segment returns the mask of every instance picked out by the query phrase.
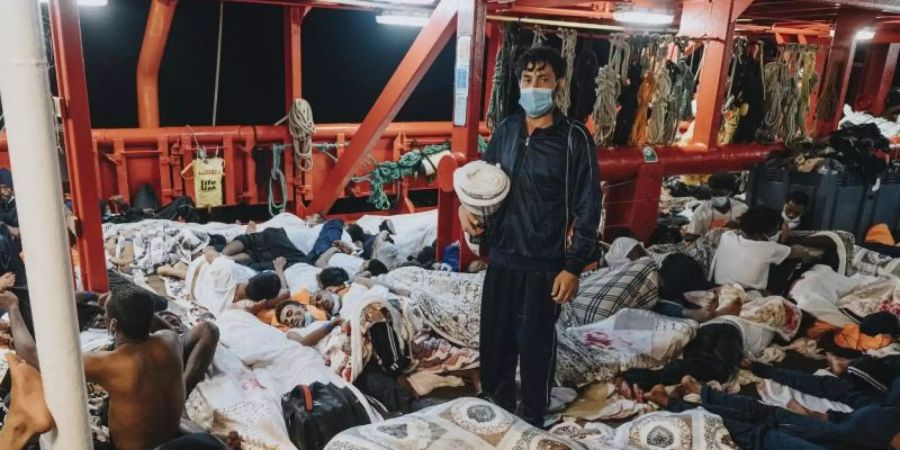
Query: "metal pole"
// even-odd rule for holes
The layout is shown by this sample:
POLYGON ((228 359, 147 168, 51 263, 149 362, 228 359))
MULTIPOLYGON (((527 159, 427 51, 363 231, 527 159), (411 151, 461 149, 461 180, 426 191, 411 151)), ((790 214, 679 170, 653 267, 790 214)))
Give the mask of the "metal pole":
POLYGON ((38 0, 0 1, 0 97, 6 118, 13 178, 18 194, 18 209, 27 272, 34 276, 29 288, 44 388, 48 406, 56 422, 56 429, 45 435, 42 441, 44 449, 88 450, 92 448, 88 423, 87 402, 72 283, 70 258, 63 212, 60 170, 57 155, 57 140, 38 0))

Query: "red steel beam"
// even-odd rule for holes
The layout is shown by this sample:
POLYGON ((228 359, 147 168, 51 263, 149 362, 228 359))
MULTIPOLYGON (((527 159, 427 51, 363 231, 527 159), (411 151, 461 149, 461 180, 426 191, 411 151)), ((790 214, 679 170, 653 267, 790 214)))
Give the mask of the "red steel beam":
POLYGON ((699 149, 709 149, 716 145, 718 133, 722 119, 721 108, 725 95, 726 81, 731 55, 734 32, 734 21, 751 2, 747 0, 686 0, 683 5, 679 34, 697 38, 705 38, 703 61, 697 93, 697 110, 692 143, 699 149))
POLYGON ((893 76, 893 67, 895 66, 897 55, 894 55, 894 62, 890 63, 891 71, 889 74, 884 73, 888 65, 886 60, 888 56, 889 44, 870 44, 868 50, 863 68, 862 81, 857 87, 857 91, 852 104, 854 110, 872 113, 881 83, 882 75, 888 75, 892 80, 893 76))
MULTIPOLYGON (((467 161, 480 159, 478 147, 479 128, 482 104, 486 16, 485 2, 478 0, 459 0, 459 7, 457 33, 457 45, 465 44, 465 36, 469 36, 467 51, 463 52, 457 48, 456 75, 463 73, 462 67, 468 67, 468 74, 465 84, 466 103, 461 106, 465 108, 465 123, 454 123, 451 143, 453 151, 462 154, 467 161), (460 60, 460 55, 468 54, 468 58, 460 60)), ((456 212, 459 207, 459 201, 455 194, 439 190, 438 243, 438 260, 442 258, 443 248, 454 241, 460 241, 460 269, 465 268, 476 257, 464 242, 464 237, 456 212)), ((460 102, 454 100, 454 117, 458 117, 460 102)), ((464 94, 460 91, 454 91, 455 99, 464 94)), ((460 80, 456 81, 455 86, 461 86, 460 80)))
POLYGON ((159 127, 159 104, 158 81, 159 70, 178 0, 152 0, 139 57, 137 71, 137 99, 139 124, 141 127, 152 128, 159 127))
POLYGON ((370 154, 376 141, 392 121, 455 31, 457 12, 456 0, 441 0, 435 9, 428 23, 421 31, 404 58, 360 126, 349 147, 338 161, 328 179, 323 179, 315 189, 315 197, 307 209, 313 212, 327 213, 346 186, 356 170, 370 154))
MULTIPOLYGON (((835 111, 829 116, 822 117, 817 114, 816 121, 815 135, 820 137, 828 134, 836 129, 840 120, 849 82, 856 45, 855 35, 859 29, 863 28, 874 20, 874 15, 867 11, 857 10, 850 10, 841 12, 835 23, 835 32, 828 58, 827 66, 822 78, 823 88, 828 81, 828 77, 835 73, 838 77, 838 91, 830 94, 836 96, 836 104, 835 111)), ((824 93, 823 89, 820 94, 824 93)))
POLYGON ((50 2, 51 29, 58 88, 62 113, 63 135, 68 163, 70 186, 76 223, 76 234, 79 251, 79 263, 85 288, 97 292, 105 292, 108 287, 106 264, 100 216, 98 207, 99 203, 97 161, 91 138, 91 127, 78 6, 75 0, 54 0, 50 2))

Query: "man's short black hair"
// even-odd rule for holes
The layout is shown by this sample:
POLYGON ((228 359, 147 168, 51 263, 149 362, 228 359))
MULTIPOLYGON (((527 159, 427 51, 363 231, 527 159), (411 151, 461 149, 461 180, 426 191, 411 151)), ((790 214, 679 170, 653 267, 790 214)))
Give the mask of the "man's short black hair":
POLYGON ((354 242, 362 242, 364 239, 364 231, 359 225, 354 223, 347 226, 346 230, 349 235, 354 242))
POLYGON ((711 175, 708 180, 708 185, 711 190, 726 190, 733 191, 735 184, 735 178, 732 174, 725 172, 717 173, 711 175))
POLYGON ((805 207, 809 205, 810 201, 810 197, 806 192, 800 191, 793 191, 786 197, 786 202, 791 202, 799 206, 805 207))
POLYGON ((389 271, 387 267, 384 263, 377 259, 368 260, 367 269, 372 276, 376 276, 388 273, 389 271))
POLYGON ((246 295, 251 300, 258 301, 272 299, 278 296, 281 289, 281 284, 280 279, 276 273, 271 271, 265 271, 254 276, 249 279, 246 288, 246 295))
POLYGON ((319 275, 319 281, 323 288, 334 287, 338 287, 343 285, 349 281, 349 275, 343 268, 335 267, 330 267, 323 269, 319 275))
POLYGON ((275 318, 280 321, 281 314, 283 310, 287 307, 292 305, 301 307, 305 310, 304 305, 296 301, 292 300, 288 300, 280 303, 276 306, 275 311, 275 318))
POLYGON ((751 208, 739 218, 741 231, 748 236, 763 234, 769 234, 780 226, 783 221, 779 212, 773 209, 766 207, 757 206, 751 208))
POLYGON ((113 294, 106 304, 107 313, 110 319, 116 319, 118 326, 118 330, 130 339, 141 340, 146 339, 149 335, 154 313, 154 303, 151 294, 140 289, 128 290, 122 295, 113 294))
POLYGON ((530 63, 539 66, 542 64, 546 64, 550 66, 558 81, 564 76, 566 64, 561 56, 559 51, 549 47, 540 46, 530 48, 523 53, 518 59, 516 63, 516 74, 518 79, 521 79, 523 73, 530 63))

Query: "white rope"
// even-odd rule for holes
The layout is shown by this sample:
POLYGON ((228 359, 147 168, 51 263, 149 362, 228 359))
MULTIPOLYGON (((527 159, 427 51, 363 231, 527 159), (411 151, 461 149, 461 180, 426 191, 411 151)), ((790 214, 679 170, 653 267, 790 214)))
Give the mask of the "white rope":
POLYGON ((534 34, 532 43, 532 47, 538 47, 543 46, 547 39, 545 34, 540 26, 535 26, 533 32, 534 34))
POLYGON ((607 64, 599 69, 598 74, 595 80, 596 98, 592 115, 595 127, 594 138, 595 144, 599 146, 608 146, 612 144, 616 121, 616 107, 622 84, 627 78, 627 68, 630 57, 631 47, 623 35, 619 34, 610 35, 610 56, 607 64))
POLYGON ((224 0, 220 0, 217 46, 216 65, 214 87, 214 92, 212 114, 212 125, 215 126, 217 122, 217 112, 219 93, 219 87, 222 51, 223 33, 224 0))
POLYGON ((669 71, 666 65, 666 57, 669 47, 673 41, 672 36, 666 36, 661 39, 659 47, 657 48, 655 60, 656 69, 654 75, 654 90, 651 99, 650 106, 651 112, 648 124, 647 134, 648 142, 655 145, 666 144, 665 139, 672 84, 672 82, 669 71))
POLYGON ((561 55, 566 64, 563 86, 557 91, 556 98, 556 105, 564 115, 568 115, 571 102, 571 85, 573 76, 575 59, 575 53, 577 42, 577 31, 573 29, 559 29, 559 35, 562 41, 561 55))
POLYGON ((293 139, 293 144, 295 164, 298 169, 302 171, 308 171, 313 168, 312 149, 313 142, 312 137, 315 130, 315 126, 311 107, 307 101, 301 98, 297 98, 293 102, 291 110, 288 116, 289 131, 293 139))

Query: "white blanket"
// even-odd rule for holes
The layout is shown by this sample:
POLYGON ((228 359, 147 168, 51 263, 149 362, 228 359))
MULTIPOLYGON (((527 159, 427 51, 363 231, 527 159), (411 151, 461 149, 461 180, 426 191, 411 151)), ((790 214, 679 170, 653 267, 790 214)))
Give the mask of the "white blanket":
MULTIPOLYGON (((350 388, 364 405, 368 404, 363 395, 353 386, 347 383, 326 365, 322 355, 315 350, 288 339, 284 333, 258 320, 254 315, 240 309, 228 309, 221 313, 216 322, 220 332, 220 342, 233 352, 248 367, 263 386, 280 396, 290 391, 297 385, 309 385, 316 382, 350 388)), ((370 418, 374 421, 379 420, 377 413, 369 409, 370 418)))
POLYGON ((386 219, 391 219, 397 234, 392 238, 399 251, 399 257, 401 261, 412 255, 416 255, 423 247, 430 245, 435 241, 437 234, 437 209, 424 212, 389 216, 373 215, 364 215, 355 222, 367 233, 377 234, 379 225, 386 219))
POLYGON ((837 273, 828 266, 822 265, 816 265, 811 269, 803 274, 801 280, 797 281, 792 288, 789 295, 803 311, 811 314, 820 320, 838 327, 842 327, 854 323, 848 316, 841 312, 838 306, 838 301, 854 289, 863 283, 860 281, 837 273))

